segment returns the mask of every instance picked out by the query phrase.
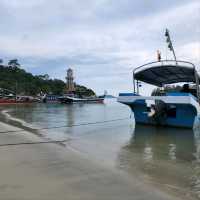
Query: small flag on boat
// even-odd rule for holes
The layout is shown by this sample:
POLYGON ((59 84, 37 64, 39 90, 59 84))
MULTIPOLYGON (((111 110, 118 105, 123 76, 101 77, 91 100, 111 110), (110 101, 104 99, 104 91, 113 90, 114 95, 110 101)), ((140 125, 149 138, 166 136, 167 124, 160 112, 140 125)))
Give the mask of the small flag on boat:
POLYGON ((157 58, 160 63, 161 60, 161 53, 158 49, 157 51, 157 58))

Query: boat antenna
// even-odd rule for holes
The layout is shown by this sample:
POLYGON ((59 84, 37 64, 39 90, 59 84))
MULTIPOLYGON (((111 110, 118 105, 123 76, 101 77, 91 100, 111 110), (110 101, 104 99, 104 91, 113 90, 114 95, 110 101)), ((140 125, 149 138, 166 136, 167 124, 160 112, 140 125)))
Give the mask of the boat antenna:
POLYGON ((177 63, 178 65, 177 60, 174 48, 172 42, 169 31, 167 28, 165 32, 166 41, 168 45, 169 50, 172 51, 174 58, 174 59, 176 63, 177 66, 177 63))

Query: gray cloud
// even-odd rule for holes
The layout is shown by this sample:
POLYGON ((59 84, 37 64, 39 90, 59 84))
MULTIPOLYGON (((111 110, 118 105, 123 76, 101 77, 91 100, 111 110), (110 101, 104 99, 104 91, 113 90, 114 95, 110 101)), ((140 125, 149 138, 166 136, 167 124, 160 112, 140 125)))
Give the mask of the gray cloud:
MULTIPOLYGON (((45 73, 49 73, 51 76, 64 79, 65 71, 68 66, 72 66, 75 70, 77 82, 93 87, 99 94, 106 89, 115 94, 122 90, 131 89, 132 86, 131 73, 132 68, 149 61, 155 60, 155 53, 157 49, 161 50, 164 58, 166 53, 164 31, 167 26, 170 29, 178 57, 182 60, 186 59, 196 63, 199 62, 198 48, 199 42, 199 28, 198 30, 200 4, 198 0, 193 0, 189 1, 183 0, 169 0, 165 1, 153 0, 138 0, 134 1, 130 0, 120 0, 116 1, 112 0, 60 0, 56 1, 50 0, 0 0, 0 56, 6 60, 14 57, 19 59, 25 69, 36 74, 45 73)), ((167 57, 171 57, 170 52, 167 57)))

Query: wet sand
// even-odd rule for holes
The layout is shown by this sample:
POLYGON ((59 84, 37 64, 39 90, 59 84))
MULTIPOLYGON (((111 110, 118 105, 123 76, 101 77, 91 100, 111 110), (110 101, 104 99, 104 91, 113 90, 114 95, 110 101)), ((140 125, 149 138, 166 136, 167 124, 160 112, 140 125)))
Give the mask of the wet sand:
MULTIPOLYGON (((17 130, 19 128, 0 122, 0 195, 0 199, 5 200, 53 200, 57 199, 76 200, 151 200, 183 200, 183 197, 179 198, 173 194, 168 194, 149 184, 143 182, 136 177, 130 177, 126 174, 120 171, 112 169, 86 158, 79 153, 68 147, 66 142, 66 149, 60 144, 37 144, 37 142, 46 141, 45 139, 26 131, 22 132, 16 132, 4 133, 7 131, 17 130), (35 144, 30 144, 32 141, 35 144), (12 145, 10 144, 18 144, 19 145, 12 145), (24 144, 28 142, 29 144, 24 144)), ((190 200, 189 196, 184 199, 190 200)))

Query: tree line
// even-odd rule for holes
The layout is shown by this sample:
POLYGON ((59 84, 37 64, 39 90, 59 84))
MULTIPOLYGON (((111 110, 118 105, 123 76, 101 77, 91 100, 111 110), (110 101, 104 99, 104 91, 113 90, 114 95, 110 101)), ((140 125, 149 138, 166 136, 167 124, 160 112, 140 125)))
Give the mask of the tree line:
MULTIPOLYGON (((13 59, 9 61, 7 65, 3 64, 3 60, 1 58, 0 61, 0 88, 2 88, 10 90, 14 92, 15 93, 22 95, 34 95, 34 96, 42 93, 49 94, 57 95, 61 95, 64 93, 65 87, 66 85, 64 81, 57 79, 51 79, 48 74, 40 75, 34 75, 25 71, 24 69, 20 68, 20 65, 17 59, 13 59)), ((91 96, 95 95, 94 91, 83 86, 76 84, 75 85, 76 92, 80 95, 85 96, 91 96)))

